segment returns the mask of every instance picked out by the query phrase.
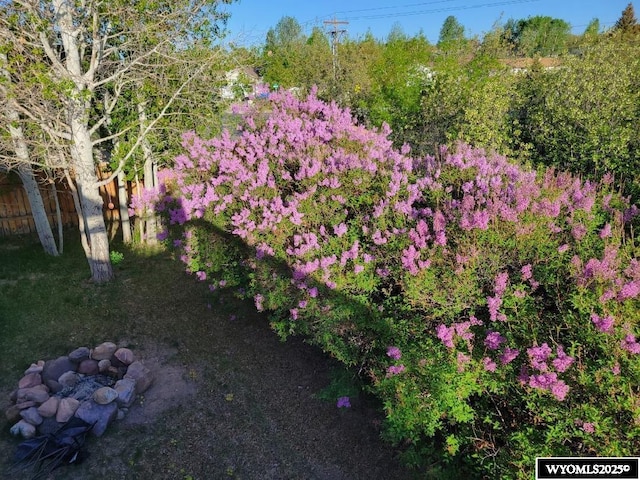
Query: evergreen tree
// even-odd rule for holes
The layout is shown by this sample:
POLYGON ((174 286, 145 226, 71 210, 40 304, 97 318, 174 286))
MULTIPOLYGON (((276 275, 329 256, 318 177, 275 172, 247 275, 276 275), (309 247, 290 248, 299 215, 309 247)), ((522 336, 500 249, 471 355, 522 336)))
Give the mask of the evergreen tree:
POLYGON ((585 30, 583 35, 586 37, 594 37, 598 35, 600 31, 600 23, 599 19, 595 18, 590 21, 585 30))
POLYGON ((631 2, 623 11, 621 17, 617 21, 613 29, 616 31, 620 31, 624 33, 628 33, 637 32, 639 27, 638 22, 635 16, 634 8, 631 2))
POLYGON ((295 18, 288 16, 284 16, 279 21, 274 29, 272 28, 267 32, 265 45, 265 68, 264 77, 269 83, 287 88, 299 85, 300 81, 299 68, 303 46, 306 42, 306 38, 299 23, 295 18))
POLYGON ((438 42, 438 46, 441 47, 449 44, 461 42, 465 40, 464 31, 464 26, 458 22, 455 16, 448 16, 445 20, 441 29, 438 42))

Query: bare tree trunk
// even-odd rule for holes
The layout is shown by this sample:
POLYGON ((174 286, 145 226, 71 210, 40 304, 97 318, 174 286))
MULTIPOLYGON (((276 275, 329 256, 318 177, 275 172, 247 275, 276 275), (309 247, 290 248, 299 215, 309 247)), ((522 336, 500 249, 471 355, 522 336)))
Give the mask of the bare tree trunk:
POLYGON ((32 214, 38 235, 45 252, 50 255, 58 256, 59 254, 44 205, 38 183, 35 177, 30 164, 26 163, 21 163, 16 170, 21 179, 24 188, 30 203, 32 214))
MULTIPOLYGON (((145 215, 139 215, 137 219, 136 226, 136 230, 137 228, 139 234, 141 243, 145 243, 145 215)), ((141 203, 140 199, 142 195, 142 188, 137 171, 136 171, 134 179, 136 187, 136 194, 138 197, 138 204, 142 204, 141 203)))
POLYGON ((78 217, 78 226, 81 242, 85 256, 91 268, 91 264, 89 260, 91 253, 90 247, 86 231, 86 221, 83 214, 79 199, 78 188, 74 183, 66 169, 65 174, 69 187, 71 191, 74 204, 78 217))
POLYGON ((129 245, 132 241, 132 235, 131 224, 128 209, 128 200, 126 179, 123 171, 119 170, 117 178, 119 210, 120 216, 120 221, 124 243, 129 245))
POLYGON ((82 119, 88 112, 82 110, 81 114, 71 119, 72 131, 72 139, 71 152, 76 175, 81 210, 86 222, 86 230, 90 251, 90 255, 88 259, 92 274, 92 280, 97 283, 103 283, 112 279, 114 275, 110 260, 108 235, 104 219, 102 198, 99 193, 98 180, 95 167, 90 134, 82 119))
POLYGON ((62 217, 60 205, 56 187, 55 185, 55 181, 52 181, 50 185, 51 191, 54 201, 56 209, 56 217, 58 229, 58 251, 61 256, 63 252, 64 240, 63 230, 62 217))
MULTIPOLYGON (((147 137, 145 136, 141 143, 144 161, 144 188, 147 190, 155 190, 157 186, 156 171, 156 164, 153 155, 152 149, 147 137)), ((157 244, 157 217, 154 211, 147 208, 145 211, 145 231, 147 244, 157 244)), ((147 119, 145 107, 147 102, 138 101, 138 113, 141 135, 143 135, 147 127, 147 119)))

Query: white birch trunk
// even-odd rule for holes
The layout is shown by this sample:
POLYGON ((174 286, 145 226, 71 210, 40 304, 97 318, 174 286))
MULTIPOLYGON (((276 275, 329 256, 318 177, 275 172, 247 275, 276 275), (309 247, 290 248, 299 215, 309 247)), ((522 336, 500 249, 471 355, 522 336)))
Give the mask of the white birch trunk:
POLYGON ((75 185, 68 172, 65 169, 65 174, 73 199, 75 208, 78 215, 78 228, 79 230, 81 243, 85 256, 89 263, 91 269, 91 263, 89 260, 91 256, 91 252, 88 237, 86 231, 86 222, 84 217, 82 214, 82 209, 80 203, 78 191, 78 186, 75 185))
MULTIPOLYGON (((144 168, 143 172, 144 176, 144 188, 147 190, 153 190, 157 187, 156 172, 156 167, 151 146, 145 135, 141 143, 144 162, 144 168)), ((157 217, 154 210, 145 209, 144 221, 146 244, 157 244, 157 217)), ((145 102, 140 101, 138 104, 138 110, 140 129, 140 134, 143 135, 147 127, 147 119, 145 107, 145 102)))
POLYGON ((126 179, 123 171, 122 170, 118 172, 117 181, 120 222, 123 238, 123 242, 129 245, 132 241, 132 232, 130 219, 128 209, 128 200, 126 179))
POLYGON ((57 191, 55 181, 52 181, 50 185, 51 194, 55 204, 56 210, 56 217, 58 229, 58 251, 61 256, 63 253, 64 242, 63 227, 61 210, 57 191))
MULTIPOLYGON (((138 232, 140 239, 140 243, 144 243, 145 239, 144 238, 145 227, 144 215, 141 214, 138 218, 136 222, 136 228, 138 232)), ((135 174, 134 180, 136 187, 136 194, 138 198, 138 204, 142 203, 140 200, 142 196, 142 188, 137 170, 135 174)))
POLYGON ((57 257, 59 254, 45 208, 37 180, 34 175, 31 165, 27 163, 21 163, 16 170, 20 177, 29 201, 34 222, 40 241, 46 253, 57 257))
POLYGON ((92 280, 97 283, 103 283, 113 279, 113 269, 110 261, 108 236, 103 211, 103 201, 98 188, 98 180, 95 168, 92 145, 90 134, 82 117, 87 115, 87 111, 80 114, 76 113, 80 118, 75 117, 71 119, 72 133, 71 155, 75 170, 79 194, 79 202, 86 224, 86 233, 89 243, 90 255, 88 259, 92 274, 92 280))

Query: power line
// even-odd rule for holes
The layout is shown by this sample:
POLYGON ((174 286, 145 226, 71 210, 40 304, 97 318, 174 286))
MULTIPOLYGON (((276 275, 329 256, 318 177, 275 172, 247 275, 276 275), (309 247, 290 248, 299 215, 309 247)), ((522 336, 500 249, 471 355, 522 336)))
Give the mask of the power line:
POLYGON ((441 3, 447 3, 452 2, 458 0, 437 0, 435 1, 425 2, 403 5, 397 5, 380 7, 361 9, 352 10, 348 10, 336 12, 341 14, 348 13, 360 12, 380 10, 400 8, 407 8, 419 6, 429 5, 441 3))
POLYGON ((346 17, 350 20, 368 20, 388 18, 394 18, 406 16, 426 15, 435 13, 459 11, 481 8, 486 8, 526 3, 534 3, 542 0, 507 0, 505 1, 478 4, 476 5, 464 5, 440 8, 434 9, 403 12, 396 12, 383 14, 365 15, 353 17, 346 17))
MULTIPOLYGON (((503 0, 496 2, 486 2, 478 4, 466 4, 455 6, 427 9, 420 10, 402 11, 397 10, 393 12, 374 14, 349 16, 345 16, 344 20, 351 21, 388 19, 409 16, 414 16, 427 15, 436 13, 460 11, 481 8, 487 8, 527 3, 534 3, 542 0, 503 0)), ((335 18, 338 13, 343 14, 362 12, 368 12, 392 9, 398 9, 415 7, 429 5, 433 5, 452 2, 458 0, 431 0, 433 1, 381 7, 376 7, 341 11, 319 17, 314 20, 308 20, 301 25, 317 25, 320 19, 326 19, 335 18)), ((464 0, 468 2, 474 0, 464 0)))

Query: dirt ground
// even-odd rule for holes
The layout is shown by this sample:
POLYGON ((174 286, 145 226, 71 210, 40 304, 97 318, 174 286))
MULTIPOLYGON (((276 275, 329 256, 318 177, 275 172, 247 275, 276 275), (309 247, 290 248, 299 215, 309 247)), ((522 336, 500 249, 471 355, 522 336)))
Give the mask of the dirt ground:
MULTIPOLYGON (((125 418, 112 424, 101 438, 89 438, 87 445, 89 456, 81 465, 65 466, 46 478, 59 480, 110 479, 167 479, 346 480, 350 479, 385 480, 418 478, 416 474, 404 468, 397 459, 398 452, 380 439, 382 412, 376 401, 363 394, 353 398, 351 409, 338 409, 335 403, 317 398, 330 384, 335 363, 316 348, 296 338, 281 342, 269 328, 267 319, 246 303, 222 297, 213 306, 201 287, 188 276, 171 274, 155 286, 152 302, 142 301, 148 293, 135 277, 139 272, 128 273, 125 269, 117 278, 122 309, 110 313, 111 322, 86 333, 80 326, 69 339, 69 350, 82 345, 82 339, 94 338, 127 346, 156 374, 154 384, 138 399, 125 418)), ((1 418, 0 451, 5 458, 9 458, 19 441, 8 435, 9 424, 1 418)), ((148 270, 162 276, 162 269, 172 270, 164 259, 151 259, 148 270)), ((0 385, 0 409, 7 406, 11 385, 0 385)), ((25 474, 11 474, 12 479, 30 478, 25 474)), ((17 370, 15 382, 22 373, 17 370)))

